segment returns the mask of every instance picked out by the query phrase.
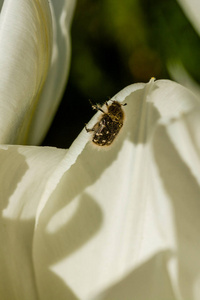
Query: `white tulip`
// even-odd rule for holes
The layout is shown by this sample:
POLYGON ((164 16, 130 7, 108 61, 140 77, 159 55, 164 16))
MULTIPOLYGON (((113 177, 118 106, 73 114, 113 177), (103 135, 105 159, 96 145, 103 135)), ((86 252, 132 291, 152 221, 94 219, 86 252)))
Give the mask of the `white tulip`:
POLYGON ((183 8, 184 12, 189 19, 191 23, 196 30, 199 35, 200 35, 200 20, 199 16, 200 12, 200 4, 199 0, 177 0, 181 7, 183 8))
POLYGON ((39 144, 44 136, 51 122, 61 98, 69 68, 70 54, 70 46, 69 33, 70 23, 73 12, 75 1, 61 0, 59 6, 57 1, 37 0, 30 1, 24 0, 4 0, 2 8, 0 22, 0 125, 0 143, 5 144, 39 144))
MULTIPOLYGON (((124 125, 116 140, 109 150, 97 150, 92 145, 90 134, 83 130, 68 151, 45 147, 3 146, 0 155, 1 164, 0 175, 2 185, 1 192, 2 213, 1 224, 1 260, 2 277, 0 281, 2 295, 6 295, 5 299, 37 299, 37 295, 42 299, 89 299, 93 296, 97 299, 142 299, 146 300, 148 296, 155 299, 198 299, 200 294, 199 287, 199 258, 200 244, 197 237, 200 229, 199 212, 200 189, 199 160, 200 147, 199 130, 200 111, 198 98, 185 88, 173 82, 165 80, 156 81, 152 80, 147 84, 132 84, 117 94, 114 99, 127 104, 124 108, 126 116, 124 125)), ((99 111, 87 126, 95 124, 100 113, 99 111)))
MULTIPOLYGON (((54 98, 58 101, 66 78, 69 61, 69 56, 56 55, 59 48, 52 36, 63 33, 63 45, 69 45, 69 35, 68 31, 75 2, 61 1, 60 10, 56 10, 57 3, 51 0, 51 9, 48 1, 6 0, 3 6, 0 22, 0 64, 6 75, 0 75, 1 96, 0 101, 0 142, 0 180, 1 184, 0 195, 1 210, 0 225, 0 295, 2 300, 75 300, 79 299, 112 300, 150 300, 198 300, 200 296, 200 244, 199 240, 200 224, 199 212, 200 208, 200 106, 198 96, 186 88, 172 81, 151 79, 149 83, 139 83, 128 86, 112 98, 121 103, 128 103, 123 108, 125 115, 124 125, 111 146, 107 150, 95 148, 92 143, 92 134, 84 129, 68 150, 46 147, 7 145, 16 142, 39 142, 50 124, 42 118, 44 111, 51 117, 50 109, 54 98), (67 68, 61 72, 62 83, 57 86, 57 76, 63 58, 67 68), (26 128, 30 129, 26 136, 26 128)), ((89 123, 87 127, 91 129, 103 112, 98 111, 89 123)))

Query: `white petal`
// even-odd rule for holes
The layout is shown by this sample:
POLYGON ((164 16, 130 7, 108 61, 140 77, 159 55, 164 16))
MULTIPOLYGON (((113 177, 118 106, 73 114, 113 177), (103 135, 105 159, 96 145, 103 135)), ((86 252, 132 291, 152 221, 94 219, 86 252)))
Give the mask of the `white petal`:
POLYGON ((60 150, 53 148, 26 147, 20 146, 0 146, 0 162, 1 166, 0 170, 1 192, 0 245, 0 264, 1 268, 0 277, 0 291, 1 299, 26 300, 38 300, 37 287, 37 283, 35 279, 35 272, 32 257, 32 246, 34 233, 35 217, 39 202, 52 176, 66 154, 66 150, 60 150))
MULTIPOLYGON (((142 283, 141 273, 154 284, 159 276, 161 283, 159 289, 153 288, 152 293, 158 300, 163 291, 172 299, 192 299, 191 295, 198 299, 199 292, 198 287, 199 266, 197 262, 199 250, 199 242, 196 238, 199 227, 198 215, 199 183, 199 154, 200 144, 198 131, 199 123, 198 100, 188 91, 177 84, 167 81, 151 81, 148 85, 141 84, 129 86, 114 97, 120 101, 126 101, 126 122, 115 144, 109 151, 98 151, 92 148, 90 143, 85 146, 89 134, 83 131, 65 156, 65 151, 51 148, 21 147, 1 147, 0 155, 1 163, 0 175, 2 184, 1 191, 2 214, 1 221, 1 264, 3 277, 0 281, 2 294, 11 299, 36 299, 36 293, 42 299, 85 299, 89 296, 105 290, 109 286, 118 282, 100 297, 116 294, 116 289, 120 286, 121 295, 125 294, 124 287, 133 279, 138 282, 138 290, 129 287, 127 299, 132 294, 146 300, 139 287, 142 283), (35 216, 37 216, 37 223, 33 237, 35 216), (33 253, 30 250, 33 241, 33 253)), ((97 119, 97 114, 91 123, 97 119)))
POLYGON ((160 300, 175 300, 179 299, 174 295, 166 266, 171 254, 169 251, 162 251, 155 255, 148 260, 144 262, 141 266, 136 267, 133 271, 124 276, 124 278, 93 299, 94 300, 119 300, 123 299, 130 300, 134 299, 141 300, 153 299, 160 300))
POLYGON ((168 63, 168 70, 172 79, 177 82, 191 90, 195 94, 198 96, 200 102, 200 87, 198 83, 196 82, 195 81, 187 71, 181 62, 176 61, 176 62, 173 63, 171 62, 168 63))
POLYGON ((51 64, 45 84, 43 89, 41 95, 36 112, 33 119, 30 130, 30 134, 27 142, 30 144, 38 144, 41 142, 49 127, 60 102, 63 92, 66 86, 67 79, 69 71, 71 51, 70 30, 71 21, 73 14, 76 1, 74 0, 67 0, 61 1, 58 5, 58 0, 51 0, 51 10, 53 21, 53 48, 52 53, 51 64))
MULTIPOLYGON (((162 124, 157 128, 152 144, 155 160, 155 165, 157 169, 157 173, 160 177, 160 182, 166 191, 167 199, 163 198, 163 201, 168 201, 171 207, 173 216, 174 232, 174 236, 176 243, 176 254, 178 264, 176 268, 171 268, 170 273, 176 283, 180 293, 183 299, 199 299, 200 293, 200 263, 198 258, 200 249, 200 243, 198 238, 200 227, 200 221, 198 212, 200 208, 200 176, 199 172, 200 164, 200 140, 198 130, 200 123, 200 107, 189 113, 183 115, 177 120, 175 120, 166 126, 162 124), (167 176, 163 174, 171 174, 167 176)), ((168 217, 163 213, 158 215, 158 221, 161 226, 163 234, 167 237, 167 229, 163 225, 163 219, 168 217)), ((161 204, 157 196, 156 201, 156 206, 161 213, 161 204)))
POLYGON ((200 17, 199 19, 200 11, 200 1, 198 0, 177 0, 182 7, 185 13, 196 30, 199 35, 200 35, 200 17))
POLYGON ((0 111, 0 143, 25 143, 33 114, 34 114, 38 99, 47 74, 51 53, 52 28, 51 23, 51 17, 48 0, 34 0, 30 1, 24 0, 19 0, 15 1, 9 0, 5 0, 1 11, 0 20, 0 111))
MULTIPOLYGON (((126 119, 122 131, 113 146, 107 151, 94 149, 90 142, 84 147, 86 138, 90 133, 82 132, 66 156, 68 171, 63 175, 54 191, 39 211, 38 220, 35 234, 33 254, 39 295, 43 299, 85 299, 124 279, 130 274, 142 285, 139 268, 141 268, 147 279, 151 272, 156 276, 151 282, 156 284, 160 273, 161 286, 159 291, 154 287, 153 300, 164 292, 170 297, 174 295, 176 299, 198 299, 200 282, 198 256, 200 249, 197 232, 200 228, 198 200, 200 196, 199 185, 199 132, 199 103, 197 98, 188 90, 175 83, 166 80, 154 82, 152 79, 148 85, 141 84, 129 86, 113 98, 121 102, 128 102, 124 108, 126 119), (189 264, 192 255, 192 265, 189 264), (76 144, 78 150, 75 154, 76 144)), ((129 287, 129 299, 133 299, 135 295, 145 300, 139 288, 134 295, 134 288, 129 287)), ((99 112, 87 127, 96 122, 99 112)), ((144 281, 143 288, 149 283, 144 281)))

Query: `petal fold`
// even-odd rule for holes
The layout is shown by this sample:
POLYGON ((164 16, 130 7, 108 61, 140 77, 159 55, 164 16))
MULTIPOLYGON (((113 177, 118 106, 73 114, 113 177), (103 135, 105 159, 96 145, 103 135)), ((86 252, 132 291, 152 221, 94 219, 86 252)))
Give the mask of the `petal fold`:
POLYGON ((180 5, 183 9, 186 15, 189 19, 193 26, 196 30, 199 35, 200 35, 200 21, 199 17, 200 13, 200 2, 197 0, 176 0, 178 1, 180 5))
MULTIPOLYGON (((67 152, 59 149, 15 146, 2 146, 0 153, 1 166, 0 175, 2 184, 1 195, 2 210, 1 223, 1 263, 4 277, 0 281, 0 290, 11 299, 72 299, 117 299, 120 295, 126 299, 146 300, 148 294, 154 299, 163 300, 162 295, 177 300, 198 300, 200 292, 199 287, 200 270, 199 261, 200 244, 197 237, 200 230, 199 211, 200 187, 200 147, 199 130, 200 110, 198 98, 186 88, 167 80, 152 80, 147 84, 133 84, 120 92, 112 98, 128 105, 123 108, 126 118, 122 129, 113 145, 107 150, 93 148, 90 134, 83 130, 67 152)), ((97 121, 101 112, 98 112, 87 126, 92 127, 97 121)))
MULTIPOLYGON (((89 140, 90 133, 82 132, 72 146, 74 150, 69 149, 66 160, 75 153, 67 172, 62 177, 57 186, 40 211, 34 238, 34 258, 38 290, 41 297, 65 299, 87 299, 98 293, 103 294, 106 289, 124 280, 129 273, 140 282, 140 288, 145 289, 147 282, 141 282, 140 269, 147 274, 160 274, 160 290, 153 289, 155 298, 164 292, 173 299, 198 299, 199 274, 198 257, 200 246, 195 237, 200 228, 200 222, 197 216, 200 195, 199 184, 199 136, 197 132, 199 116, 199 100, 192 92, 173 82, 166 80, 152 81, 147 84, 138 84, 129 86, 117 94, 114 99, 127 104, 124 108, 126 116, 123 128, 112 147, 108 151, 94 148, 89 140), (76 146, 81 145, 82 151, 75 151, 76 146), (189 260, 192 254, 193 260, 191 266, 189 260), (198 114, 194 119, 193 113, 198 114)), ((140 295, 140 299, 146 299, 139 288, 136 292, 130 287, 127 299, 140 295)), ((98 112, 88 125, 89 129, 95 124, 101 112, 98 112)), ((156 284, 156 279, 152 277, 152 282, 156 284)))
POLYGON ((1 11, 0 20, 0 67, 1 71, 0 76, 0 144, 13 143, 21 144, 26 142, 27 137, 32 118, 34 114, 40 94, 46 78, 48 70, 51 54, 52 30, 51 19, 51 15, 48 1, 44 0, 35 0, 31 1, 21 0, 17 1, 5 0, 1 11))
POLYGON ((38 299, 37 284, 35 278, 35 272, 32 257, 32 247, 35 223, 35 216, 43 193, 49 180, 66 153, 66 151, 53 148, 48 148, 13 146, 5 146, 0 146, 0 160, 1 166, 0 170, 1 192, 0 243, 0 263, 1 267, 0 280, 0 291, 1 299, 26 300, 34 300, 38 299))
POLYGON ((41 143, 52 121, 61 100, 66 84, 69 72, 71 53, 71 44, 70 33, 71 23, 75 7, 76 1, 74 0, 64 0, 59 2, 59 4, 57 0, 50 0, 51 7, 51 11, 53 26, 53 40, 51 62, 48 74, 38 104, 33 120, 31 124, 30 132, 29 137, 27 141, 28 144, 36 145, 41 143))

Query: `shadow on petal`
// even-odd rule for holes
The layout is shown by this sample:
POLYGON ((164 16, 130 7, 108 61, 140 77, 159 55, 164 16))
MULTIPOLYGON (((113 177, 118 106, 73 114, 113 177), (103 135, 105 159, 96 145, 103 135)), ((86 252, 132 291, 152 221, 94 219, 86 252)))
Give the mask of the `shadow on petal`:
MULTIPOLYGON (((72 300, 77 299, 64 280, 66 276, 65 275, 73 271, 64 263, 68 261, 69 256, 74 254, 74 253, 89 242, 93 238, 100 228, 102 223, 102 215, 101 210, 97 203, 87 194, 83 193, 79 199, 76 207, 70 217, 62 215, 58 215, 56 220, 54 211, 55 201, 59 200, 64 205, 69 206, 72 199, 67 197, 70 193, 65 192, 66 184, 61 187, 65 190, 61 192, 65 196, 57 198, 57 195, 53 194, 49 200, 41 217, 42 222, 40 223, 35 235, 34 244, 34 257, 36 269, 36 273, 38 280, 37 284, 41 295, 46 295, 46 299, 49 299, 50 295, 54 299, 58 298, 63 300, 68 299, 72 300), (49 220, 54 216, 55 225, 52 227, 56 228, 56 225, 63 216, 63 222, 61 227, 59 223, 59 229, 52 234, 47 232, 47 225, 44 221, 49 220), (47 250, 51 248, 51 252, 47 250)), ((73 268, 77 273, 79 269, 79 265, 74 265, 73 268)), ((63 177, 61 185, 66 181, 63 177)), ((87 270, 85 270, 85 276, 87 276, 87 270)))
MULTIPOLYGON (((185 299, 193 299, 194 295, 194 289, 195 283, 200 274, 200 260, 198 259, 200 251, 200 243, 199 239, 200 225, 200 220, 199 216, 200 208, 200 187, 196 179, 192 173, 186 161, 183 160, 178 152, 167 131, 165 126, 160 125, 157 130, 154 137, 153 144, 154 157, 158 170, 162 184, 170 200, 173 212, 173 217, 175 224, 175 238, 177 242, 177 255, 179 263, 178 275, 178 279, 181 292, 185 299)), ((187 147, 187 145, 182 145, 183 147, 187 147)), ((162 223, 159 224, 162 228, 162 223)))
POLYGON ((22 211, 25 203, 19 203, 22 205, 18 207, 18 202, 13 196, 24 175, 29 168, 24 156, 16 151, 16 148, 12 148, 6 149, 5 145, 5 150, 1 148, 0 152, 1 172, 0 171, 1 190, 0 203, 1 207, 0 228, 0 262, 1 268, 0 293, 2 299, 25 299, 27 294, 30 295, 29 299, 36 299, 37 295, 34 277, 34 272, 31 259, 32 245, 32 239, 34 227, 34 220, 20 221, 20 214, 22 211), (15 218, 11 218, 14 214, 15 218))
POLYGON ((157 254, 130 273, 124 278, 101 294, 98 296, 91 299, 96 300, 121 300, 123 299, 128 300, 132 300, 134 299, 139 300, 156 299, 169 300, 173 300, 177 299, 174 295, 170 280, 168 273, 167 266, 169 260, 172 255, 170 251, 164 251, 157 254))
POLYGON ((0 203, 1 207, 1 211, 5 208, 7 207, 10 196, 13 194, 18 184, 21 180, 23 176, 26 172, 28 170, 28 166, 25 160, 25 157, 19 153, 18 154, 16 150, 17 149, 13 148, 6 149, 6 145, 5 147, 5 151, 4 149, 0 149, 1 174, 4 174, 1 178, 1 184, 3 187, 0 192, 1 194, 1 199, 0 203), (11 165, 10 162, 12 159, 15 155, 15 159, 11 165))

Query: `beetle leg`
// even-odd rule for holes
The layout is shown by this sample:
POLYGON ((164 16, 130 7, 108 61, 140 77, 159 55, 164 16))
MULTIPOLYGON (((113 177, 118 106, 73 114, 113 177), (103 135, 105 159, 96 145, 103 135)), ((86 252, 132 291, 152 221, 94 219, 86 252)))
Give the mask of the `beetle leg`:
POLYGON ((87 125, 86 127, 87 124, 85 124, 85 128, 87 132, 95 131, 92 129, 87 128, 87 125))

